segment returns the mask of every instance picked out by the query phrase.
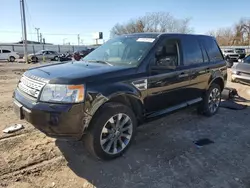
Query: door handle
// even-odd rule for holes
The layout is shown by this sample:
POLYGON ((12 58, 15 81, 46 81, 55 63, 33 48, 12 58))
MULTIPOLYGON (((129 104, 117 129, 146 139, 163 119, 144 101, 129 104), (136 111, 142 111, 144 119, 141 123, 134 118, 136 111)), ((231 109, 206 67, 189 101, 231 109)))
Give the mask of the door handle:
POLYGON ((187 77, 189 75, 187 73, 183 72, 179 74, 179 78, 187 77))

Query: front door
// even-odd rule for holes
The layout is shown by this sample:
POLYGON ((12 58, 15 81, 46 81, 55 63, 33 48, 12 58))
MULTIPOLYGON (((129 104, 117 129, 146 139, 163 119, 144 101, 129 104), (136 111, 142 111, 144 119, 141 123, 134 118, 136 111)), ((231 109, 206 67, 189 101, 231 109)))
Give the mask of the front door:
POLYGON ((182 66, 183 57, 182 56, 181 42, 178 39, 164 38, 157 48, 162 48, 163 52, 162 57, 158 58, 160 59, 155 58, 154 62, 152 63, 154 68, 150 68, 150 75, 148 79, 148 96, 146 97, 144 102, 148 113, 157 111, 165 109, 182 103, 188 100, 188 88, 190 84, 189 74, 189 70, 182 66), (159 66, 159 69, 156 67, 159 66), (166 66, 166 69, 163 67, 166 66))

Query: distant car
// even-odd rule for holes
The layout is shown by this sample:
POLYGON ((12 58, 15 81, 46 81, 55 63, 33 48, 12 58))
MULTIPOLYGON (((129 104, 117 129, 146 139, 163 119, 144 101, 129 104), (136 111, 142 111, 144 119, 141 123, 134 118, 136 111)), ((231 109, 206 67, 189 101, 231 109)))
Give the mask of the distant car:
POLYGON ((44 57, 45 59, 46 60, 53 60, 58 61, 59 59, 59 55, 56 51, 46 50, 41 50, 34 54, 30 54, 28 55, 28 59, 33 62, 37 62, 43 60, 44 57))
POLYGON ((87 49, 76 50, 81 54, 79 55, 83 58, 94 50, 96 49, 94 48, 85 48, 87 49))
POLYGON ((237 62, 240 56, 238 53, 236 53, 235 49, 223 49, 222 51, 224 56, 226 60, 231 60, 237 62))
POLYGON ((68 53, 62 54, 59 55, 59 61, 62 61, 60 62, 65 61, 71 61, 72 59, 72 53, 71 55, 68 51, 68 53))
POLYGON ((240 62, 232 66, 232 70, 230 71, 232 71, 231 80, 233 82, 240 82, 248 84, 250 84, 250 55, 248 55, 248 56, 241 60, 238 61, 240 62))
POLYGON ((16 52, 11 51, 11 50, 4 49, 0 49, 0 60, 7 60, 11 62, 13 62, 20 57, 18 53, 16 52))
POLYGON ((238 55, 239 53, 239 59, 241 59, 245 58, 246 54, 246 50, 243 48, 235 48, 235 51, 238 55))

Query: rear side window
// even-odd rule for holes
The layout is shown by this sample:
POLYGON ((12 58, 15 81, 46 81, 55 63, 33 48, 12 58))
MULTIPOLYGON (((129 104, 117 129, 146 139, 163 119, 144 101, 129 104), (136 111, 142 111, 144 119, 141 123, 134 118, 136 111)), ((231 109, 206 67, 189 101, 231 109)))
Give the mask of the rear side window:
POLYGON ((201 39, 202 42, 208 54, 210 61, 210 62, 214 62, 223 60, 223 57, 219 48, 216 41, 212 38, 206 37, 208 38, 205 38, 201 39))
POLYGON ((10 53, 12 51, 6 50, 2 50, 2 53, 10 53))
POLYGON ((186 37, 181 41, 183 41, 183 45, 184 57, 184 64, 185 66, 194 64, 198 64, 203 63, 203 57, 200 45, 196 39, 197 38, 191 37, 186 37))
POLYGON ((202 52, 203 56, 203 59, 205 63, 209 62, 208 54, 207 53, 203 45, 201 45, 202 52))

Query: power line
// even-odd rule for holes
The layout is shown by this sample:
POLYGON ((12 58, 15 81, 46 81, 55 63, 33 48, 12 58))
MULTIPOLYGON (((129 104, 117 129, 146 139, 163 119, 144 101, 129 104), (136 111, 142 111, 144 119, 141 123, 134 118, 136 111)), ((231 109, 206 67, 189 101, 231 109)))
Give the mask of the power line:
POLYGON ((37 32, 37 39, 39 43, 39 32, 40 28, 35 28, 37 32))
MULTIPOLYGON (((63 36, 61 35, 75 36, 79 34, 80 33, 76 34, 78 33, 75 34, 71 33, 42 33, 45 35, 57 35, 61 36, 59 35, 63 36)), ((4 30, 0 30, 0 33, 16 33, 20 34, 22 32, 18 31, 14 31, 4 30)), ((84 36, 92 36, 92 34, 86 34, 85 32, 84 36)), ((36 35, 38 33, 31 32, 27 34, 32 34, 36 35)))

